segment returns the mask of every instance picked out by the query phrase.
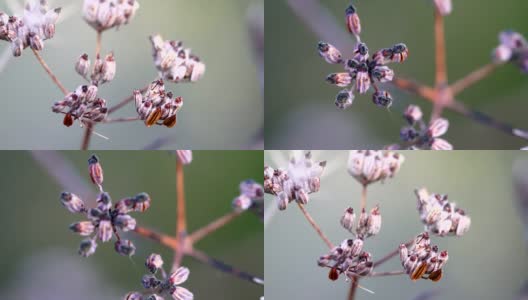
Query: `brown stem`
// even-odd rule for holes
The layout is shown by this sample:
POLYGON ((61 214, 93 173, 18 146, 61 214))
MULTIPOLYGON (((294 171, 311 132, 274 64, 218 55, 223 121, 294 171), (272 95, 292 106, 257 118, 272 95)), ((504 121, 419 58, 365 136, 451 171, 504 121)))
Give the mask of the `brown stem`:
POLYGON ((141 118, 137 117, 124 117, 124 118, 106 119, 101 123, 104 123, 106 124, 111 123, 118 123, 129 122, 141 120, 141 118))
POLYGON ((494 63, 489 63, 479 68, 460 79, 451 85, 451 90, 454 96, 476 83, 493 73, 497 69, 499 65, 494 63))
MULTIPOLYGON (((380 259, 378 261, 374 262, 373 267, 375 268, 380 265, 391 259, 393 257, 399 254, 399 247, 394 250, 390 252, 386 255, 380 259)), ((405 244, 407 247, 411 245, 414 241, 414 238, 413 238, 405 244)))
POLYGON ((405 271, 387 271, 385 272, 374 272, 368 275, 368 277, 375 277, 392 276, 401 275, 406 274, 405 271))
MULTIPOLYGON (((118 110, 134 100, 134 99, 133 95, 131 95, 124 99, 114 106, 109 108, 108 113, 109 114, 110 114, 118 110)), ((149 87, 149 85, 147 85, 140 90, 141 93, 144 93, 149 87)))
POLYGON ((179 246, 176 239, 174 237, 168 236, 164 234, 158 233, 154 231, 140 226, 136 226, 134 230, 134 232, 141 236, 159 243, 167 247, 176 251, 179 249, 179 246))
POLYGON ((401 89, 415 94, 423 98, 432 102, 435 97, 435 90, 429 87, 415 82, 411 80, 406 79, 399 77, 395 77, 391 82, 392 84, 401 89))
MULTIPOLYGON (((177 218, 176 227, 176 238, 181 248, 185 242, 187 225, 186 218, 185 200, 184 183, 184 174, 183 165, 178 158, 176 161, 176 175, 177 209, 176 214, 177 218)), ((175 255, 173 263, 173 270, 176 270, 180 265, 183 258, 183 252, 179 251, 175 251, 175 255)))
POLYGON ((361 208, 360 212, 363 212, 364 209, 366 209, 367 195, 367 185, 363 185, 362 187, 361 200, 361 208))
POLYGON ((194 244, 208 235, 214 232, 227 224, 232 221, 242 213, 240 212, 232 212, 225 215, 195 231, 191 234, 189 236, 190 241, 194 244))
POLYGON ((351 281, 351 285, 349 290, 348 299, 349 300, 354 300, 358 285, 359 285, 359 278, 355 277, 352 277, 351 281))
POLYGON ((438 9, 435 8, 434 17, 434 24, 435 46, 435 52, 436 74, 436 80, 435 82, 437 87, 443 85, 447 83, 447 77, 446 54, 445 41, 444 24, 444 20, 438 9))
POLYGON ((32 50, 35 56, 39 62, 51 79, 61 91, 66 96, 69 92, 59 80, 49 67, 42 57, 39 52, 33 49, 32 50))
POLYGON ((298 202, 297 203, 301 211, 305 217, 318 234, 320 236, 330 249, 334 247, 332 243, 329 240, 324 234, 320 228, 316 223, 315 221, 307 211, 304 207, 305 206, 298 202))

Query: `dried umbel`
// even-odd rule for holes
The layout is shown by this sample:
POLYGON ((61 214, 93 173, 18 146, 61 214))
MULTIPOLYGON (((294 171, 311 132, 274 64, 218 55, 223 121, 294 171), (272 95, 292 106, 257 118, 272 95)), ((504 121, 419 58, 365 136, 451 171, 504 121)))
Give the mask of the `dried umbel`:
POLYGON ((97 31, 101 32, 111 28, 127 24, 134 17, 139 5, 138 1, 132 0, 84 0, 83 8, 82 11, 85 21, 97 31))
POLYGON ((268 166, 264 167, 264 188, 265 192, 276 196, 279 209, 284 210, 291 201, 296 201, 301 204, 306 204, 309 200, 309 194, 319 191, 320 185, 320 177, 326 165, 326 161, 318 162, 313 162, 310 152, 303 153, 297 150, 290 160, 287 169, 274 169, 268 166))
POLYGON ((244 211, 249 210, 256 214, 261 218, 263 218, 264 200, 264 189, 262 185, 251 179, 243 181, 239 184, 240 195, 235 198, 232 202, 232 206, 234 210, 240 212, 244 211))
POLYGON ((380 232, 381 228, 382 220, 379 206, 373 207, 368 215, 364 208, 355 224, 356 218, 353 208, 350 207, 346 209, 343 215, 340 220, 341 225, 350 232, 356 236, 356 238, 363 240, 369 237, 376 235, 380 232))
POLYGON ((392 178, 399 170, 405 159, 403 155, 390 151, 357 150, 350 151, 347 167, 348 173, 365 186, 378 181, 382 181, 388 178, 392 178))
POLYGON ((144 95, 138 90, 134 91, 133 95, 137 112, 141 120, 144 120, 146 126, 150 127, 155 124, 165 126, 170 128, 175 126, 177 122, 177 113, 181 108, 183 104, 183 100, 182 97, 174 97, 172 92, 167 92, 162 78, 151 83, 144 95))
POLYGON ((408 124, 400 129, 400 135, 403 145, 401 146, 397 144, 387 146, 387 148, 392 149, 426 150, 452 150, 453 146, 446 140, 440 137, 446 133, 449 127, 449 121, 443 118, 439 118, 433 121, 427 126, 422 117, 423 115, 421 109, 415 105, 409 105, 402 115, 408 124))
POLYGON ((144 288, 149 291, 150 295, 144 295, 138 292, 130 292, 124 296, 124 300, 160 300, 165 299, 164 296, 170 296, 176 300, 192 300, 194 297, 190 291, 183 287, 179 286, 187 280, 190 272, 188 268, 184 267, 180 267, 167 276, 162 267, 163 265, 163 260, 159 254, 152 254, 147 257, 145 264, 149 272, 149 274, 143 276, 141 282, 144 288), (158 278, 157 273, 160 273, 161 279, 158 278))
POLYGON ((134 245, 131 241, 121 239, 118 233, 119 230, 125 232, 136 229, 136 220, 127 214, 134 211, 143 212, 150 206, 151 198, 145 193, 138 194, 134 197, 122 199, 113 206, 110 195, 102 190, 103 174, 102 169, 96 156, 92 156, 89 160, 89 172, 93 183, 97 185, 101 191, 96 200, 96 207, 88 209, 82 200, 77 195, 67 192, 63 192, 60 197, 61 202, 70 212, 84 214, 88 220, 71 224, 70 229, 74 232, 80 235, 89 237, 81 242, 79 250, 80 255, 86 257, 94 254, 97 246, 97 239, 103 242, 109 242, 115 233, 117 240, 114 246, 116 252, 122 255, 129 256, 133 255, 136 249, 134 245))
POLYGON ((109 53, 103 58, 97 57, 92 69, 88 54, 82 54, 76 62, 75 67, 76 72, 88 81, 90 81, 92 85, 98 86, 105 83, 109 82, 113 80, 116 74, 116 63, 115 58, 113 53, 109 53))
POLYGON ((106 101, 107 100, 97 97, 98 87, 94 85, 81 85, 73 92, 66 95, 63 100, 55 102, 51 110, 56 113, 64 114, 63 124, 68 127, 72 125, 75 120, 79 120, 81 124, 90 123, 95 123, 100 122, 106 119, 108 112, 106 101))
POLYGON ((159 34, 151 36, 150 38, 152 45, 154 62, 161 75, 161 77, 169 81, 178 83, 181 82, 196 82, 203 77, 206 68, 204 63, 196 55, 192 54, 190 49, 183 47, 183 43, 180 41, 165 41, 159 34))
POLYGON ((455 203, 448 201, 447 195, 435 194, 430 194, 426 188, 421 188, 414 191, 418 199, 417 206, 421 221, 425 224, 426 228, 430 233, 441 236, 452 235, 461 236, 469 230, 471 223, 470 217, 466 215, 465 211, 456 207, 455 203))
POLYGON ((414 281, 421 279, 428 279, 434 281, 439 281, 442 277, 442 269, 445 265, 448 259, 448 251, 438 251, 438 245, 431 246, 431 242, 428 233, 424 232, 416 237, 410 248, 407 248, 405 244, 401 244, 399 248, 400 259, 405 272, 414 281))
POLYGON ((49 11, 46 0, 32 1, 27 3, 21 17, 17 16, 9 16, 5 13, 0 11, 0 40, 4 40, 11 43, 12 53, 15 57, 21 56, 23 50, 29 47, 37 51, 41 51, 44 47, 44 41, 52 38, 55 33, 55 25, 61 11, 60 7, 49 11))
POLYGON ((363 240, 359 239, 345 239, 340 245, 335 247, 327 254, 318 258, 318 266, 323 267, 330 268, 329 277, 332 280, 337 280, 340 274, 344 273, 350 279, 369 275, 373 269, 373 263, 371 254, 369 252, 363 251, 363 240))
POLYGON ((520 68, 524 73, 528 73, 528 43, 524 37, 520 33, 508 30, 509 31, 504 31, 499 34, 499 39, 500 43, 498 47, 493 51, 493 58, 495 62, 499 63, 503 63, 510 62, 514 64, 520 68))

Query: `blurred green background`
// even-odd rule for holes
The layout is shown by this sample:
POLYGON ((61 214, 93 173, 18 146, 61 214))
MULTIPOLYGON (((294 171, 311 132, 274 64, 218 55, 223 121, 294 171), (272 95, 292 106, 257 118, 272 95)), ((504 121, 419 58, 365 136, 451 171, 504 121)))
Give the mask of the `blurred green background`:
MULTIPOLYGON (((528 278, 528 254, 522 231, 522 224, 515 206, 515 194, 513 190, 512 166, 515 162, 528 160, 528 154, 521 151, 494 151, 412 152, 406 151, 404 155, 406 159, 399 173, 384 183, 376 183, 369 187, 367 207, 380 203, 383 222, 380 234, 366 241, 364 249, 371 252, 375 261, 423 230, 416 208, 415 188, 426 186, 430 192, 446 194, 470 215, 472 222, 469 232, 461 238, 451 237, 432 237, 432 243, 449 251, 449 260, 444 269, 444 277, 439 283, 423 280, 412 282, 407 276, 393 276, 360 280, 360 284, 374 291, 374 296, 358 289, 357 299, 401 299, 410 300, 420 292, 434 290, 440 293, 435 299, 516 299, 520 289, 528 278)), ((328 280, 328 269, 317 267, 316 260, 328 250, 296 206, 292 204, 284 212, 278 212, 265 227, 266 298, 274 300, 289 299, 346 299, 349 287, 343 276, 336 282, 328 280)), ((339 220, 344 210, 350 206, 357 209, 360 199, 361 185, 346 172, 347 151, 314 151, 314 159, 328 161, 319 192, 312 195, 307 209, 334 245, 352 236, 340 226, 339 220)), ((285 152, 265 151, 265 164, 274 167, 287 167, 280 164, 280 157, 287 157, 285 152)), ((377 271, 402 270, 397 257, 379 267, 377 271)), ((275 205, 274 197, 267 195, 268 205, 275 205)))
MULTIPOLYGON (((137 245, 137 253, 131 259, 115 254, 112 243, 104 244, 100 243, 95 254, 86 259, 77 255, 78 245, 82 238, 68 230, 68 225, 83 218, 70 213, 59 203, 59 194, 63 190, 41 166, 36 164, 30 152, 3 152, 0 159, 4 172, 0 181, 0 188, 4 196, 4 207, 0 212, 0 225, 5 229, 0 253, 3 258, 3 271, 0 277, 0 299, 120 299, 128 291, 141 290, 141 276, 145 274, 144 259, 152 252, 160 253, 164 257, 166 269, 170 267, 173 256, 172 251, 132 233, 125 235, 137 245)), ((176 194, 175 187, 175 156, 165 151, 98 151, 105 175, 104 187, 111 195, 115 201, 145 191, 153 198, 151 207, 146 213, 132 213, 139 225, 172 235, 175 229, 176 194)), ((239 194, 238 185, 244 179, 253 178, 260 181, 262 171, 263 151, 195 151, 193 163, 185 167, 185 186, 189 230, 192 231, 231 211, 231 200, 239 194)), ((195 247, 214 257, 259 277, 263 277, 263 233, 261 220, 249 213, 241 216, 228 225, 198 243, 195 247)), ((262 287, 238 279, 186 257, 182 263, 191 269, 189 280, 183 285, 194 293, 197 299, 258 299, 265 291, 262 287)), ((80 178, 88 183, 87 160, 91 152, 59 152, 69 161, 80 178)), ((96 188, 90 184, 89 188, 95 194, 96 188)), ((84 199, 93 205, 95 199, 84 199)))
MULTIPOLYGON (((167 89, 184 98, 183 110, 178 115, 178 125, 171 129, 160 126, 147 129, 141 121, 97 126, 96 131, 110 138, 110 141, 94 136, 91 149, 140 149, 158 138, 170 136, 175 142, 165 149, 245 149, 252 146, 255 136, 263 126, 263 107, 257 68, 252 51, 247 23, 247 13, 251 6, 261 4, 263 0, 190 1, 178 0, 140 1, 140 8, 131 23, 116 30, 109 30, 103 34, 103 53, 114 51, 117 63, 117 72, 115 80, 100 89, 100 95, 112 106, 155 79, 158 73, 153 63, 151 46, 148 37, 158 32, 166 39, 180 40, 206 63, 208 69, 203 79, 195 84, 167 84, 167 89)), ((11 58, 0 74, 0 87, 4 104, 0 118, 1 149, 79 149, 83 131, 78 125, 67 128, 62 125, 62 117, 51 112, 53 102, 62 99, 60 91, 47 76, 29 49, 18 59, 11 58)), ((81 17, 81 1, 53 0, 51 7, 60 6, 64 8, 54 39, 46 42, 42 55, 64 85, 72 90, 84 82, 74 71, 74 64, 82 53, 88 53, 92 60, 95 49, 95 32, 81 17)), ((113 117, 129 117, 137 115, 134 105, 130 104, 113 117)), ((6 3, 21 1, 9 0, 0 2, 0 10, 12 13, 6 3)), ((0 45, 0 53, 11 45, 3 41, 0 45)))
MULTIPOLYGON (((334 104, 335 96, 341 89, 324 82, 327 74, 338 72, 341 67, 327 64, 317 53, 316 45, 320 39, 293 13, 286 1, 267 1, 265 8, 266 28, 267 32, 266 71, 265 137, 267 149, 375 149, 399 141, 399 130, 404 124, 401 114, 408 104, 419 104, 429 117, 431 104, 412 95, 398 91, 387 85, 395 100, 389 112, 372 104, 371 94, 357 96, 353 105, 346 111, 339 111, 334 104)), ((412 78, 430 85, 434 79, 433 8, 430 0, 401 1, 374 0, 370 1, 354 1, 362 22, 362 38, 372 52, 403 41, 410 49, 409 59, 403 64, 391 64, 397 76, 412 78)), ((449 81, 453 82, 479 67, 489 62, 492 49, 498 45, 498 32, 507 29, 514 29, 527 36, 528 20, 526 16, 528 0, 508 0, 499 2, 492 0, 453 0, 453 13, 445 19, 449 81)), ((460 94, 457 98, 468 106, 524 129, 528 128, 525 114, 528 109, 528 78, 512 65, 502 67, 491 76, 460 94)), ((450 120, 451 125, 446 137, 458 149, 517 149, 526 146, 526 142, 473 122, 448 111, 444 116, 450 120)), ((335 36, 342 36, 345 30, 344 11, 350 0, 326 0, 320 1, 335 19, 341 32, 326 33, 335 36)), ((352 49, 340 49, 349 53, 352 49)))

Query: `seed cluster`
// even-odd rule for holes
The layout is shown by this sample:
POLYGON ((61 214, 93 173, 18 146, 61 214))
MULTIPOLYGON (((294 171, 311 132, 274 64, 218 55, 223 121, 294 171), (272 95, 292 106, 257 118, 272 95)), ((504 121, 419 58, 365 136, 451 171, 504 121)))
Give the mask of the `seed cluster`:
POLYGON ((79 58, 75 65, 75 69, 77 73, 87 80, 90 72, 91 72, 90 79, 92 85, 98 86, 105 83, 109 82, 113 80, 116 74, 116 63, 115 58, 113 53, 108 53, 103 60, 98 56, 95 61, 94 65, 92 70, 88 54, 82 54, 79 58))
POLYGON ((27 2, 22 17, 13 16, 9 16, 5 13, 0 11, 0 40, 4 40, 11 43, 12 54, 16 57, 21 56, 23 50, 30 46, 32 50, 41 51, 44 47, 44 41, 53 38, 55 31, 55 25, 58 19, 61 9, 57 8, 53 10, 49 10, 46 0, 27 2))
POLYGON ((199 57, 191 53, 190 48, 184 48, 182 41, 164 41, 160 34, 151 36, 151 43, 152 43, 154 63, 161 75, 161 77, 169 81, 177 83, 182 82, 196 82, 202 78, 205 72, 206 67, 199 57))
POLYGON ((137 112, 142 121, 143 119, 146 126, 150 127, 155 124, 166 126, 170 128, 175 126, 177 122, 177 113, 181 108, 183 104, 183 97, 177 97, 173 98, 173 92, 166 92, 164 82, 161 78, 151 83, 144 95, 138 90, 134 91, 133 97, 135 102, 137 112))
POLYGON ((180 267, 167 276, 163 268, 163 261, 161 255, 152 253, 146 259, 145 265, 150 274, 144 275, 141 281, 144 288, 148 290, 151 294, 145 297, 142 293, 136 292, 130 292, 123 298, 126 300, 162 300, 164 295, 169 295, 176 300, 192 300, 194 297, 192 292, 178 285, 183 283, 187 280, 190 273, 189 269, 185 267, 180 267), (161 273, 162 279, 158 279, 156 275, 158 271, 161 273))
POLYGON ((493 52, 493 58, 495 62, 499 63, 503 63, 510 62, 514 64, 520 68, 523 73, 528 73, 528 43, 524 37, 520 33, 509 30, 508 31, 504 31, 499 34, 499 40, 500 44, 493 52))
POLYGON ((135 252, 135 246, 130 240, 122 240, 118 234, 118 230, 125 232, 136 229, 136 220, 127 214, 134 211, 139 212, 144 212, 149 208, 151 201, 150 196, 145 193, 141 193, 133 197, 121 199, 112 207, 112 202, 109 194, 103 191, 102 185, 103 181, 103 171, 97 157, 94 154, 89 160, 89 171, 92 182, 99 187, 100 193, 96 200, 97 206, 88 210, 83 201, 79 196, 69 192, 63 192, 60 197, 61 202, 66 209, 73 213, 80 213, 85 215, 88 220, 71 224, 70 229, 74 232, 80 235, 89 237, 81 242, 79 250, 79 254, 84 257, 94 254, 97 246, 96 239, 104 243, 110 241, 115 233, 117 240, 114 246, 117 253, 127 256, 132 256, 135 252))
POLYGON ((354 211, 352 207, 347 208, 344 213, 340 220, 341 225, 350 232, 354 234, 359 239, 363 240, 366 238, 376 235, 380 232, 381 228, 382 220, 379 206, 375 206, 375 207, 371 209, 370 214, 365 213, 367 212, 363 208, 358 220, 357 224, 355 224, 356 217, 354 211))
POLYGON ((319 191, 320 185, 320 177, 326 165, 326 161, 318 162, 314 162, 311 156, 311 152, 302 153, 297 151, 290 160, 286 170, 280 168, 276 170, 266 165, 264 169, 264 189, 265 193, 271 194, 276 196, 279 210, 284 210, 290 202, 295 201, 302 204, 308 203, 309 199, 309 194, 319 191))
POLYGON ((332 280, 337 280, 340 274, 345 273, 346 276, 351 279, 356 277, 367 276, 373 271, 373 263, 371 254, 369 252, 363 251, 363 240, 358 238, 359 239, 345 239, 340 245, 335 247, 327 254, 318 258, 318 265, 321 267, 325 267, 330 268, 329 278, 332 280))
POLYGON ((346 109, 352 105, 354 98, 353 90, 365 95, 372 85, 375 91, 372 95, 373 103, 381 107, 391 107, 393 99, 391 95, 386 91, 378 88, 376 81, 381 83, 385 82, 392 81, 394 75, 394 71, 385 65, 391 62, 403 62, 408 56, 408 49, 405 44, 399 43, 389 48, 385 48, 375 52, 369 59, 369 49, 365 43, 360 42, 359 35, 361 31, 360 21, 354 6, 350 5, 346 10, 345 15, 346 22, 349 32, 355 35, 358 41, 354 49, 354 54, 352 58, 348 59, 343 59, 341 52, 334 46, 326 42, 319 42, 318 47, 319 54, 327 62, 331 64, 342 64, 346 72, 334 73, 327 76, 326 81, 340 87, 346 87, 354 83, 354 87, 340 91, 337 95, 335 101, 336 106, 340 109, 346 109))
POLYGON ((251 179, 247 180, 243 181, 239 184, 240 195, 235 198, 232 202, 232 206, 235 211, 244 211, 249 210, 256 214, 263 219, 264 199, 264 190, 262 185, 251 179))
POLYGON ((347 167, 348 173, 352 176, 364 186, 379 181, 383 181, 387 178, 392 178, 399 170, 405 159, 403 155, 390 151, 357 150, 350 151, 347 167))
POLYGON ((429 279, 433 281, 439 281, 442 277, 442 269, 445 265, 448 259, 448 251, 438 251, 438 245, 431 246, 431 243, 428 232, 424 232, 416 237, 409 250, 405 244, 401 244, 399 248, 400 260, 405 271, 413 281, 421 279, 429 279))
POLYGON ((134 17, 139 5, 138 1, 132 0, 84 0, 82 12, 85 21, 97 31, 104 31, 111 28, 127 24, 134 17))
POLYGON ((440 137, 446 134, 449 127, 449 121, 443 118, 439 118, 435 120, 428 125, 423 121, 422 117, 423 115, 421 109, 415 105, 409 105, 403 115, 407 123, 400 131, 400 138, 403 142, 403 146, 396 144, 387 146, 386 148, 394 150, 400 149, 417 150, 452 150, 453 146, 446 140, 440 137))
POLYGON ((455 206, 455 203, 448 201, 448 196, 439 194, 431 194, 424 188, 420 188, 415 191, 418 200, 417 203, 417 208, 419 212, 421 221, 425 224, 426 228, 430 233, 441 236, 452 235, 461 236, 469 230, 471 223, 470 217, 466 215, 465 211, 455 206))
POLYGON ((81 124, 89 122, 100 122, 106 119, 108 111, 106 100, 102 99, 97 96, 98 88, 96 85, 83 85, 78 87, 75 91, 66 95, 63 100, 55 102, 51 109, 55 113, 65 114, 63 121, 63 124, 68 127, 72 125, 75 120, 80 120, 81 124))

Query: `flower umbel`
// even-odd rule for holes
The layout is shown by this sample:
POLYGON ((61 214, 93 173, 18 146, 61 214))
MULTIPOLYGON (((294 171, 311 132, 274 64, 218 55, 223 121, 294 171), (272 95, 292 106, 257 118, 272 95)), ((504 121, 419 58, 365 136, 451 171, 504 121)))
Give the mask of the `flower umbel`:
POLYGON ((345 239, 340 245, 335 247, 327 254, 318 258, 318 265, 321 267, 325 267, 330 268, 329 278, 332 280, 337 280, 340 274, 345 273, 346 276, 351 279, 355 277, 360 277, 369 275, 373 269, 373 263, 371 254, 369 252, 363 251, 363 240, 359 239, 345 239))
POLYGON ((44 47, 44 41, 53 38, 55 31, 55 25, 62 9, 58 8, 51 10, 48 7, 46 0, 28 2, 25 6, 22 17, 14 16, 9 16, 5 13, 0 11, 0 40, 4 40, 11 43, 12 52, 15 57, 21 56, 23 50, 29 47, 37 51, 41 51, 44 47))
POLYGON ((239 186, 240 191, 240 195, 235 198, 232 202, 232 206, 235 211, 243 211, 250 210, 262 219, 264 212, 264 189, 262 185, 251 179, 247 179, 249 180, 242 181, 239 186))
POLYGON ((151 294, 147 296, 137 292, 130 292, 123 298, 126 300, 158 300, 165 299, 164 296, 169 295, 176 300, 192 300, 194 297, 190 291, 180 286, 178 286, 186 281, 190 272, 188 268, 182 267, 177 268, 175 271, 167 276, 162 267, 163 265, 163 260, 159 254, 151 254, 146 260, 145 264, 149 272, 149 274, 143 276, 141 281, 144 288, 148 290, 151 294), (161 279, 158 278, 156 274, 160 270, 161 279))
POLYGON ((499 33, 499 40, 500 44, 493 52, 493 58, 495 62, 499 63, 503 63, 510 62, 514 64, 520 68, 523 73, 528 73, 528 43, 522 34, 509 30, 499 33))
POLYGON ((421 279, 429 279, 436 282, 442 278, 442 269, 445 265, 448 259, 448 252, 444 251, 438 252, 438 245, 431 246, 429 236, 427 232, 424 232, 416 237, 412 245, 409 250, 405 244, 401 244, 399 248, 400 259, 405 271, 413 281, 421 279))
POLYGON ((133 197, 122 199, 112 206, 112 201, 109 194, 103 191, 102 184, 103 180, 101 167, 98 159, 94 154, 89 161, 89 170, 93 183, 99 186, 100 192, 96 200, 97 205, 93 208, 87 209, 83 201, 76 195, 68 192, 63 192, 60 197, 61 202, 71 213, 81 213, 85 215, 88 220, 71 224, 70 229, 74 232, 80 235, 89 237, 81 242, 79 250, 80 255, 86 257, 92 255, 95 251, 97 246, 96 239, 98 239, 102 242, 109 242, 115 233, 117 239, 115 246, 116 252, 122 255, 129 256, 133 255, 135 251, 135 246, 131 241, 121 239, 118 233, 118 230, 125 232, 136 229, 136 220, 127 213, 135 211, 144 212, 150 205, 151 200, 147 193, 141 193, 133 197))
POLYGON ((63 124, 69 128, 73 124, 75 120, 79 120, 81 124, 93 122, 95 123, 100 122, 106 119, 108 112, 107 104, 105 99, 100 98, 97 96, 98 88, 96 85, 81 85, 73 92, 66 95, 63 100, 55 102, 51 109, 55 113, 64 114, 63 124))
POLYGON ((302 204, 308 203, 310 194, 318 191, 320 187, 320 177, 326 165, 326 161, 318 162, 313 162, 310 152, 303 153, 299 151, 294 153, 289 162, 287 169, 274 169, 268 166, 264 167, 264 191, 269 194, 275 195, 277 200, 279 209, 282 210, 286 209, 287 205, 294 200, 302 204))
POLYGON ((174 97, 172 92, 166 92, 163 79, 159 79, 151 83, 144 95, 138 90, 134 91, 133 97, 134 97, 137 112, 141 120, 144 120, 146 126, 150 127, 155 124, 171 128, 175 126, 177 122, 177 113, 181 108, 183 104, 183 97, 174 97))
POLYGON ((430 194, 426 188, 421 188, 414 191, 418 199, 417 206, 421 221, 425 224, 426 228, 430 233, 441 236, 452 235, 461 236, 467 232, 471 224, 471 220, 469 216, 467 216, 464 210, 456 207, 455 203, 448 201, 448 196, 439 194, 430 194))
POLYGON ((134 17, 139 5, 138 1, 132 0, 84 0, 83 8, 82 11, 85 21, 96 30, 101 32, 114 27, 120 27, 121 25, 125 25, 134 17))
POLYGON ((405 159, 404 156, 398 153, 389 151, 357 150, 351 150, 349 156, 347 168, 349 174, 365 186, 378 181, 383 181, 387 178, 392 178, 399 170, 405 159))

